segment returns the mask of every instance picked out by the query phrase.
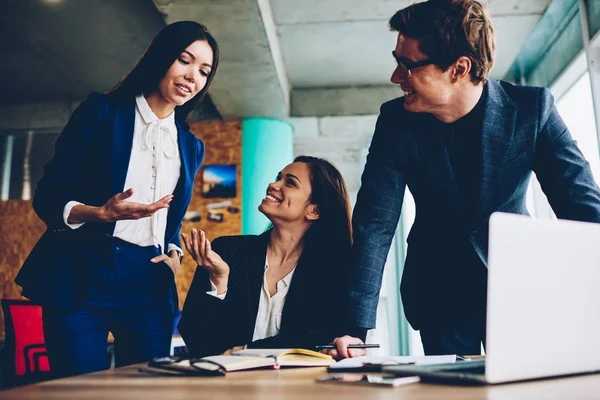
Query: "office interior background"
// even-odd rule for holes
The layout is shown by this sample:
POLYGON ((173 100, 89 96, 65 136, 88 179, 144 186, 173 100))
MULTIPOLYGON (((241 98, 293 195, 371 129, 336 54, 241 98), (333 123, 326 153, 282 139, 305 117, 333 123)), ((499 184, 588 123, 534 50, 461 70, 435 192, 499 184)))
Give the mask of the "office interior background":
MULTIPOLYGON (((221 52, 219 69, 206 101, 191 115, 193 132, 206 142, 207 157, 198 177, 184 230, 195 227, 206 230, 210 238, 225 234, 258 233, 266 227, 266 219, 255 210, 270 179, 297 155, 304 154, 327 158, 341 170, 354 202, 380 105, 403 94, 401 90, 388 81, 395 66, 391 55, 397 34, 388 30, 388 19, 399 9, 412 4, 412 0, 0 0, 0 208, 0 297, 18 297, 20 292, 12 281, 24 259, 44 228, 31 209, 31 199, 45 163, 52 159, 54 142, 76 106, 92 91, 107 91, 130 70, 155 34, 166 24, 180 20, 195 20, 206 25, 219 43, 221 52), (204 193, 211 177, 205 166, 234 166, 235 190, 226 196, 212 197, 204 193)), ((559 111, 590 164, 597 180, 600 174, 600 0, 486 0, 497 35, 497 55, 492 77, 520 84, 550 87, 559 111)), ((413 331, 404 318, 399 292, 407 235, 415 215, 414 204, 408 191, 401 218, 388 259, 379 303, 377 329, 370 332, 368 340, 383 344, 379 353, 394 355, 422 355, 418 332, 413 331)), ((528 208, 535 218, 555 218, 534 177, 528 195, 528 208)), ((183 299, 195 267, 188 258, 176 280, 183 299)))

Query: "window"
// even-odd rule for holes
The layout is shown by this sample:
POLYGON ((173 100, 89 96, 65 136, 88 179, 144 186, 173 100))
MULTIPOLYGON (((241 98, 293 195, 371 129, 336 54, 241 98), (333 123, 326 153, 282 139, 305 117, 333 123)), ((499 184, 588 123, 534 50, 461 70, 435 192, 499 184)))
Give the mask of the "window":
POLYGON ((586 71, 557 102, 556 106, 561 116, 585 157, 589 163, 596 181, 599 182, 600 176, 600 156, 594 113, 591 87, 589 71, 586 71))

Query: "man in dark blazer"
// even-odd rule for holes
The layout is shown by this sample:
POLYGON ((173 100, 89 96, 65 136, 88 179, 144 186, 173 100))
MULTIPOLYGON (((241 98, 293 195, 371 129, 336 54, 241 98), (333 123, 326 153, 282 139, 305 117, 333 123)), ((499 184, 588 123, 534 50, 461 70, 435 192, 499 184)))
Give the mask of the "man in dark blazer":
MULTIPOLYGON (((383 104, 369 152, 353 217, 354 237, 354 265, 349 290, 355 305, 355 322, 358 328, 375 328, 376 312, 385 261, 399 219, 406 185, 410 189, 416 204, 416 219, 407 240, 408 247, 401 287, 404 310, 411 325, 420 332, 426 354, 478 354, 485 339, 485 322, 487 277, 488 226, 490 215, 497 211, 527 215, 526 191, 533 170, 557 217, 566 219, 600 222, 600 192, 587 163, 553 104, 553 98, 547 89, 513 85, 488 78, 495 55, 494 30, 483 6, 475 0, 433 0, 413 5, 397 12, 390 20, 391 29, 400 33, 393 54, 398 64, 390 80, 401 87, 405 96, 383 104)), ((335 340, 339 352, 346 356, 346 345, 360 340, 346 336, 335 340)))

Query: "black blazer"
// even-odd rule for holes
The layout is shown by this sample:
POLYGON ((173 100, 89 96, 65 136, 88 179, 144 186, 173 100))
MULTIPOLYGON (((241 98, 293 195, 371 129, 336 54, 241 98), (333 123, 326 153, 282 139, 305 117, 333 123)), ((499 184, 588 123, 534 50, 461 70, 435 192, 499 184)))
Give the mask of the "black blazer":
POLYGON ((327 344, 346 331, 347 311, 346 291, 344 287, 346 264, 340 254, 318 254, 305 250, 298 263, 291 282, 284 307, 279 335, 252 342, 263 280, 266 252, 270 231, 259 236, 251 235, 223 237, 214 240, 211 247, 229 264, 230 272, 227 294, 224 301, 205 293, 211 290, 208 274, 202 267, 198 267, 189 291, 178 328, 192 356, 201 356, 219 354, 236 345, 261 348, 312 348, 320 344, 327 344))
POLYGON ((468 308, 475 303, 485 308, 487 274, 488 228, 490 215, 496 211, 527 215, 526 195, 531 173, 535 173, 558 218, 595 222, 600 222, 600 192, 588 164, 558 113, 548 89, 514 85, 490 79, 487 83, 488 95, 484 105, 483 127, 481 134, 482 158, 478 200, 472 210, 467 208, 457 185, 439 121, 431 114, 406 112, 403 97, 383 104, 369 151, 353 216, 354 244, 349 292, 356 304, 355 323, 361 327, 373 329, 385 261, 399 219, 406 185, 410 190, 416 203, 416 217, 407 240, 408 246, 402 281, 402 294, 404 310, 411 325, 417 329, 445 320, 450 321, 468 317, 468 308), (471 263, 470 256, 480 258, 471 263))

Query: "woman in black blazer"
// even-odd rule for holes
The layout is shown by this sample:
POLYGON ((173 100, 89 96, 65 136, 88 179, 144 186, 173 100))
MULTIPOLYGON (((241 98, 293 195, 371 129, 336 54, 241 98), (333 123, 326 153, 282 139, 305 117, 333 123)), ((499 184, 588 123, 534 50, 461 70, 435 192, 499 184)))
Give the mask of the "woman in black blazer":
POLYGON ((185 303, 179 329, 192 356, 200 356, 219 354, 242 346, 269 348, 295 347, 310 348, 327 343, 346 331, 348 317, 345 285, 348 255, 351 244, 350 208, 346 186, 340 172, 326 160, 301 155, 278 174, 276 181, 268 185, 265 197, 258 208, 272 223, 271 228, 259 236, 249 235, 216 238, 211 244, 202 231, 192 230, 191 236, 183 235, 184 245, 198 264, 196 272, 185 303))

